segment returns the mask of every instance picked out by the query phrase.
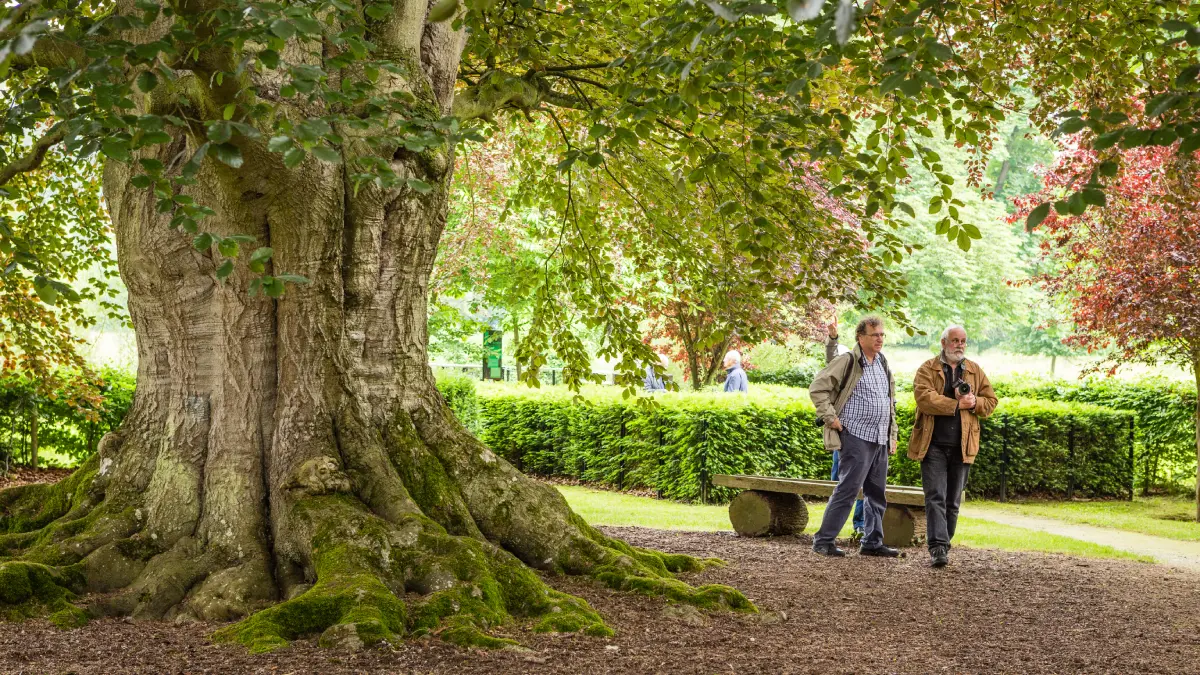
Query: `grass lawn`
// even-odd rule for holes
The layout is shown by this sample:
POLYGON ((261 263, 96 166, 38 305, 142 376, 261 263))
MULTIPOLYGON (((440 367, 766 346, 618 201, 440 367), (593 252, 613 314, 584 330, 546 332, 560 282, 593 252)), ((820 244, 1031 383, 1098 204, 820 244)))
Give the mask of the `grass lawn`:
MULTIPOLYGON (((725 506, 694 505, 574 486, 556 486, 574 510, 588 522, 596 525, 625 526, 702 531, 727 531, 732 529, 725 506)), ((988 548, 1015 551, 1034 551, 1066 554, 1086 557, 1131 559, 1153 562, 1151 558, 1136 555, 1108 547, 1050 534, 968 518, 960 518, 954 544, 976 548, 988 548)), ((812 533, 823 514, 825 505, 809 503, 810 523, 805 531, 812 533)), ((850 527, 848 522, 842 531, 842 536, 850 536, 850 527)))
POLYGON ((1058 502, 1040 501, 1014 502, 970 501, 971 509, 986 509, 1054 519, 1066 522, 1104 527, 1185 541, 1200 541, 1200 524, 1193 520, 1187 521, 1181 518, 1194 518, 1196 511, 1195 502, 1189 498, 1167 497, 1137 498, 1133 501, 1102 501, 1058 502))

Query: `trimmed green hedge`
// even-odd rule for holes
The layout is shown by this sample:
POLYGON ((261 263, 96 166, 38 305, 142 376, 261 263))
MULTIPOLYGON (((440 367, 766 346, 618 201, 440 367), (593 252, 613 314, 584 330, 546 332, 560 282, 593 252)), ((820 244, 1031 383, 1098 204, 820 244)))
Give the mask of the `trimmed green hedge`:
MULTIPOLYGON (((725 501, 734 492, 708 483, 712 474, 750 474, 828 479, 832 456, 824 450, 807 391, 784 387, 758 386, 750 396, 684 393, 655 396, 660 405, 650 408, 611 389, 587 388, 580 399, 562 391, 536 391, 498 385, 479 386, 484 442, 528 473, 570 477, 624 489, 651 488, 667 499, 725 501)), ((971 493, 998 496, 1003 482, 1008 494, 1078 495, 1115 497, 1128 495, 1131 474, 1125 438, 1133 415, 1090 405, 1014 399, 1003 401, 997 413, 983 424, 980 455, 971 476, 971 493)), ((920 465, 904 457, 914 412, 914 402, 906 397, 899 402, 900 451, 890 464, 889 481, 896 484, 920 485, 920 465)))
POLYGON ((1133 382, 1095 378, 1080 382, 1012 377, 998 379, 992 383, 998 395, 1068 402, 1084 402, 1136 413, 1136 460, 1137 482, 1144 488, 1167 487, 1177 491, 1191 492, 1195 485, 1196 471, 1195 410, 1197 395, 1195 386, 1189 383, 1171 381, 1164 378, 1149 378, 1133 382))
MULTIPOLYGON (((82 410, 67 404, 67 394, 53 391, 50 395, 38 395, 34 381, 16 377, 0 378, 0 469, 4 464, 5 455, 13 463, 27 463, 30 443, 30 413, 37 404, 39 453, 45 466, 47 453, 54 452, 79 462, 92 454, 103 435, 119 426, 131 403, 136 382, 133 373, 105 368, 99 374, 103 383, 99 389, 104 401, 92 419, 82 410)), ((479 433, 480 427, 475 382, 471 377, 450 374, 437 377, 437 386, 458 418, 474 433, 479 433)))

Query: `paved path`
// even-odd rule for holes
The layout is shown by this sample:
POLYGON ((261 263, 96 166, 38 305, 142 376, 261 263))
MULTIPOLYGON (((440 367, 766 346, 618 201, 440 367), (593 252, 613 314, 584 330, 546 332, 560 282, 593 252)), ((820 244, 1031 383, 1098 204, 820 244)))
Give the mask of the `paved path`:
POLYGON ((1055 534, 1152 557, 1163 564, 1200 573, 1200 543, 1171 539, 1114 529, 1081 524, 1075 524, 1053 519, 975 508, 964 506, 962 510, 963 515, 992 522, 1055 534))

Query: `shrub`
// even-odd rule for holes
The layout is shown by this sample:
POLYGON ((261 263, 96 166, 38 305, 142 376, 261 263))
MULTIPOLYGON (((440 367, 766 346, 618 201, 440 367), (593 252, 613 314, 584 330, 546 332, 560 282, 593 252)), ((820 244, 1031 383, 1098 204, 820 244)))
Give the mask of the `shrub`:
POLYGON ((476 392, 476 379, 465 374, 450 372, 439 372, 436 376, 436 386, 446 400, 448 405, 462 424, 475 434, 480 433, 479 425, 478 402, 476 392))
POLYGON ((1160 378, 1148 378, 1134 382, 1097 378, 1077 382, 1020 377, 1006 377, 992 382, 998 395, 1057 401, 1084 402, 1135 413, 1136 465, 1139 483, 1147 490, 1159 485, 1189 492, 1193 489, 1196 473, 1195 424, 1196 389, 1194 385, 1160 378))
MULTIPOLYGON (((56 391, 47 396, 38 396, 34 381, 14 378, 0 379, 0 466, 7 452, 10 460, 25 461, 30 432, 28 402, 37 400, 39 452, 55 452, 78 462, 93 454, 102 435, 119 426, 132 401, 135 384, 135 375, 121 370, 103 369, 100 373, 102 384, 100 388, 103 403, 89 415, 87 410, 71 406, 66 396, 56 391)), ((458 419, 474 433, 479 433, 478 403, 473 379, 465 375, 443 374, 437 378, 437 385, 458 419)))
POLYGON ((779 385, 807 389, 811 384, 816 375, 821 369, 815 362, 777 370, 770 370, 754 369, 746 371, 749 382, 759 384, 779 385))
MULTIPOLYGON (((749 397, 701 393, 671 393, 654 397, 659 406, 645 406, 645 397, 629 401, 612 389, 588 388, 578 400, 565 392, 543 392, 487 384, 479 388, 484 442, 529 474, 570 477, 620 488, 649 488, 670 499, 722 501, 732 496, 731 490, 710 485, 712 474, 748 474, 828 479, 832 456, 825 451, 806 390, 758 385, 749 397)), ((1003 401, 998 413, 983 423, 980 454, 970 480, 972 494, 997 495, 1003 478, 1009 494, 1120 496, 1128 493, 1130 472, 1127 447, 1111 441, 1129 426, 1132 415, 1091 405, 1014 399, 1003 401)), ((914 402, 905 396, 899 403, 900 451, 891 461, 889 481, 896 484, 920 485, 920 465, 903 456, 913 422, 914 402)))
POLYGON ((78 462, 94 452, 101 437, 119 425, 132 401, 135 381, 131 373, 106 367, 99 372, 101 403, 94 407, 81 406, 72 401, 66 391, 56 390, 44 395, 38 393, 40 389, 33 380, 11 377, 0 379, 0 456, 12 461, 28 462, 32 431, 30 412, 36 405, 39 454, 58 453, 78 462))

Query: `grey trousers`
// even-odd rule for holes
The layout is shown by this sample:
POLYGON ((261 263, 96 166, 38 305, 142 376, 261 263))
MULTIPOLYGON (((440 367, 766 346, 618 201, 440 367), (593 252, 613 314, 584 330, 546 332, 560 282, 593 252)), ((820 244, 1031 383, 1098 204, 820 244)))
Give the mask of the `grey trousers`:
POLYGON ((925 507, 927 523, 927 542, 930 550, 937 546, 949 546, 955 532, 961 501, 961 495, 966 486, 971 465, 963 463, 961 447, 931 445, 921 463, 922 483, 925 496, 925 507))
POLYGON ((821 525, 814 538, 814 545, 833 543, 852 510, 861 488, 864 498, 864 536, 860 545, 865 548, 876 548, 883 545, 882 519, 886 508, 886 483, 889 457, 887 444, 868 442, 845 431, 840 433, 841 443, 838 483, 829 499, 821 525))

